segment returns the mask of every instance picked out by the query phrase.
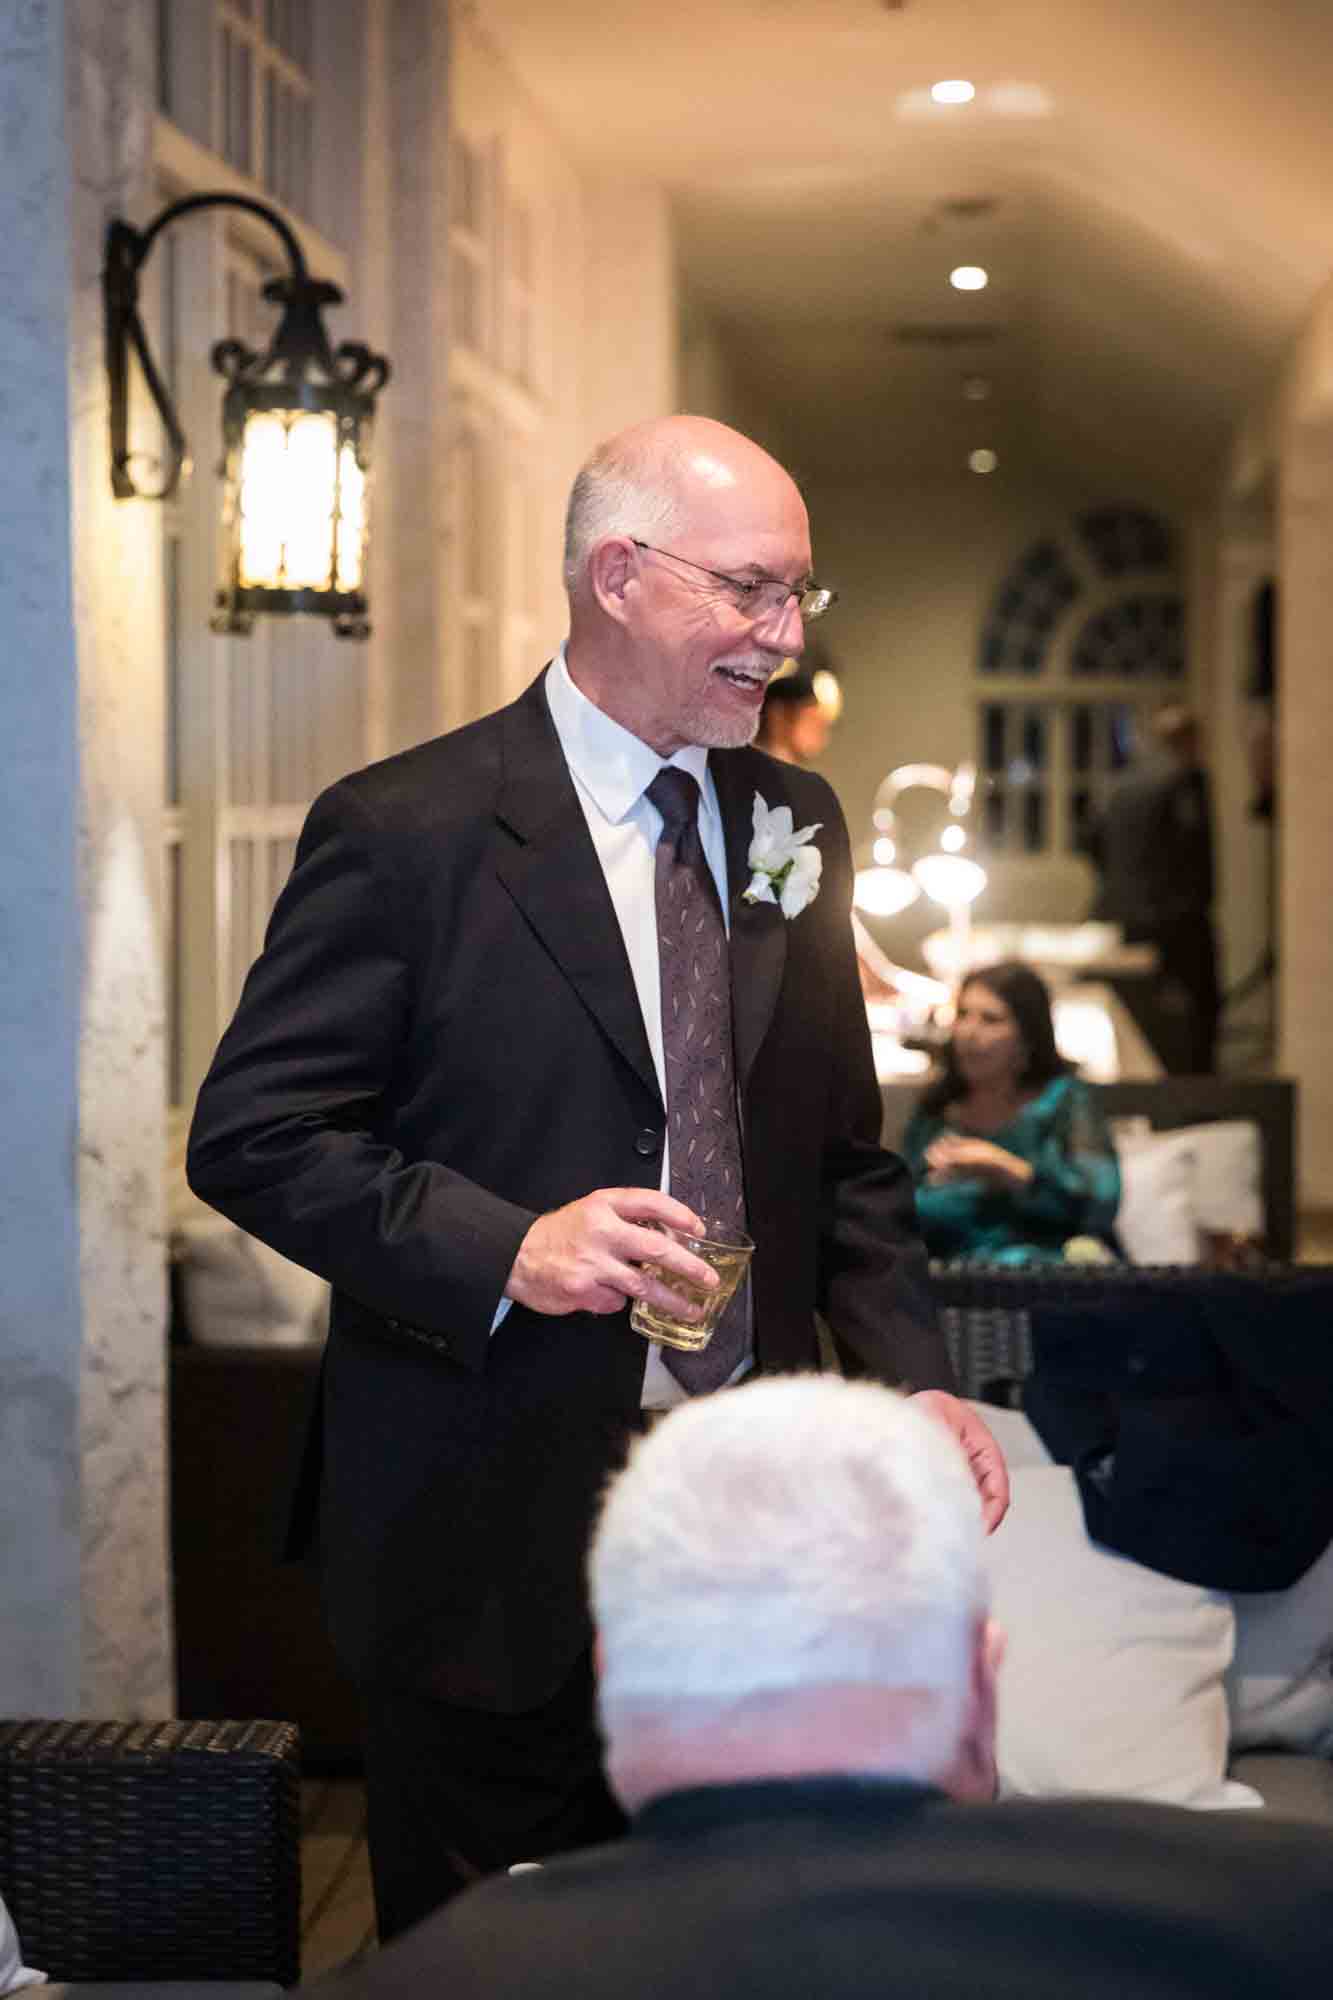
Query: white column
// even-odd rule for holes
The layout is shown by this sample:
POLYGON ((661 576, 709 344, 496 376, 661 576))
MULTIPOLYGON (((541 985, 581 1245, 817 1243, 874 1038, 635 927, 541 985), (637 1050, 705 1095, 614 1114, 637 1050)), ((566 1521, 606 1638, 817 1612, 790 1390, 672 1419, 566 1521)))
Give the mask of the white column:
POLYGON ((63 7, 0 11, 0 345, 6 376, 0 399, 8 465, 0 490, 0 602, 4 603, 6 668, 0 683, 0 791, 5 801, 5 838, 0 844, 0 1033, 3 1037, 4 1148, 0 1151, 0 1299, 4 1380, 0 1401, 0 1714, 78 1712, 81 1640, 78 1408, 81 1341, 76 1174, 79 945, 77 890, 77 679, 71 608, 67 381, 69 165, 65 149, 63 7))
POLYGON ((1277 701, 1280 913, 1279 1063, 1299 1083, 1300 1195, 1304 1206, 1333 1206, 1333 880, 1333 673, 1330 669, 1330 626, 1333 621, 1333 407, 1321 416, 1309 405, 1290 429, 1284 451, 1279 503, 1280 597, 1277 701))
POLYGON ((372 9, 367 46, 367 85, 383 129, 368 133, 368 169, 357 243, 359 336, 373 335, 391 357, 395 375, 377 406, 371 576, 375 655, 380 664, 371 710, 372 745, 378 754, 430 737, 453 721, 445 667, 445 635, 453 612, 447 596, 448 270, 449 9, 430 0, 398 0, 372 9))
POLYGON ((56 0, 0 11, 0 345, 6 357, 10 470, 0 502, 0 588, 6 608, 3 747, 6 836, 0 860, 0 920, 6 1017, 4 1193, 0 1211, 6 1390, 0 1400, 0 1504, 6 1572, 0 1583, 0 1713, 135 1715, 170 1712, 171 1680, 165 1510, 165 1297, 162 1210, 164 1103, 160 904, 162 774, 160 517, 151 504, 111 500, 100 291, 103 230, 113 212, 145 219, 154 117, 152 0, 56 0))
MULTIPOLYGON (((165 1714, 173 1705, 166 1497, 165 1064, 161 822, 164 798, 162 521, 152 500, 114 500, 110 489, 100 273, 106 220, 114 212, 145 222, 156 206, 152 156, 156 103, 154 0, 66 0, 70 148, 75 178, 70 213, 72 539, 80 716, 80 897, 83 938, 78 1171, 83 1307, 80 1432, 83 1637, 79 1703, 85 1714, 165 1714)), ((150 420, 139 434, 155 450, 159 434, 150 420)))

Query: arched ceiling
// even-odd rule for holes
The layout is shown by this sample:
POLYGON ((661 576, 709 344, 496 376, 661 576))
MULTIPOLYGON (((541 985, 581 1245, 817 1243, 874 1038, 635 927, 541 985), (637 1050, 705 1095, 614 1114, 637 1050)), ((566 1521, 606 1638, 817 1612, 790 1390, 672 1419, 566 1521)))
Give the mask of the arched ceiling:
POLYGON ((755 394, 771 398, 806 476, 943 473, 983 441, 1033 472, 1094 464, 1186 504, 1210 492, 1231 430, 1268 379, 1333 264, 1333 0, 650 0, 479 0, 472 11, 570 148, 592 166, 666 182, 674 195, 686 304, 718 329, 755 394), (932 105, 929 84, 954 75, 972 79, 978 98, 963 108, 932 105), (946 276, 956 262, 984 263, 993 280, 980 294, 955 294, 946 276), (992 385, 987 401, 966 402, 961 381, 975 374, 992 385))

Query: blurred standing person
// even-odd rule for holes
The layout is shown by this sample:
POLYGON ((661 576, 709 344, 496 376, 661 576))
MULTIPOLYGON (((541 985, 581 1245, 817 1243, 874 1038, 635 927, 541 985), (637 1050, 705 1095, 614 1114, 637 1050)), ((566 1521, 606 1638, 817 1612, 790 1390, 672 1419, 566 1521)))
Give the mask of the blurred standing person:
POLYGON ((1220 1001, 1212 911, 1215 881, 1210 783, 1202 759, 1198 718, 1189 708, 1175 703, 1158 711, 1151 726, 1157 750, 1141 772, 1130 774, 1113 795, 1104 815, 1087 840, 1087 850, 1102 878, 1093 916, 1121 925, 1127 943, 1149 943, 1158 951, 1161 1007, 1182 1017, 1178 1045, 1161 1051, 1167 1070, 1174 1073, 1207 1074, 1214 1072, 1220 1001))
POLYGON ((817 760, 827 747, 832 730, 842 713, 842 693, 835 675, 828 668, 816 668, 788 659, 767 686, 755 745, 782 762, 806 766, 817 760))
MULTIPOLYGON (((767 686, 755 746, 783 763, 805 766, 820 758, 843 711, 842 690, 832 670, 788 659, 767 686)), ((901 972, 880 949, 854 910, 851 919, 861 988, 866 1001, 893 1001, 899 997, 901 972)))

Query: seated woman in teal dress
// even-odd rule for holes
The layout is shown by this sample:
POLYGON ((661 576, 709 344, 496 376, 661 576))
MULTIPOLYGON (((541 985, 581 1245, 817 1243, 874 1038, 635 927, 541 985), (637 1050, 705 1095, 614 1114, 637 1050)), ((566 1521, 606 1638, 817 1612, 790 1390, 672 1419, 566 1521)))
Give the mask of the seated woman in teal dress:
POLYGON ((1056 1050, 1048 991, 1038 974, 1019 961, 1009 961, 969 974, 959 991, 953 1032, 940 1068, 913 1115, 900 1148, 916 1180, 918 1217, 931 1258, 1008 1264, 1059 1263, 1070 1238, 1091 1237, 1114 1249, 1113 1223, 1120 1197, 1120 1173, 1107 1128, 1093 1094, 1056 1050))

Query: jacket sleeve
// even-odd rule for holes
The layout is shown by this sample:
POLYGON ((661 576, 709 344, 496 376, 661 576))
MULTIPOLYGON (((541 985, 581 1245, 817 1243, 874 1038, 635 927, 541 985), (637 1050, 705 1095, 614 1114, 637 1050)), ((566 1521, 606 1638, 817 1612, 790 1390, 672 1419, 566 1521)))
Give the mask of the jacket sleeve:
POLYGON ((389 1139, 386 1109, 415 1003, 409 887, 366 801, 345 781, 317 799, 301 836, 291 877, 276 906, 263 948, 200 1092, 189 1141, 186 1172, 194 1193, 286 1256, 323 1276, 383 1318, 390 1333, 427 1342, 475 1369, 484 1361, 492 1319, 532 1213, 499 1198, 437 1161, 405 1158, 389 1139))
POLYGON ((821 892, 830 934, 826 975, 833 989, 833 1043, 821 1170, 818 1307, 828 1322, 844 1369, 912 1387, 956 1390, 956 1381, 929 1288, 926 1254, 917 1223, 912 1178, 904 1161, 881 1146, 882 1107, 850 924, 852 871, 846 827, 835 802, 824 811, 825 880, 821 892))

